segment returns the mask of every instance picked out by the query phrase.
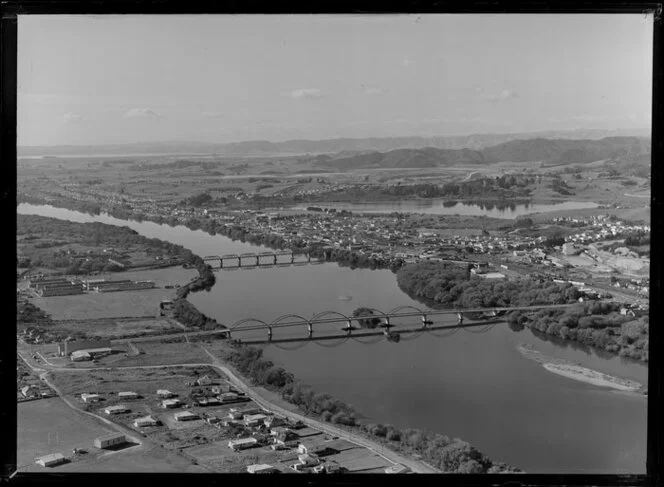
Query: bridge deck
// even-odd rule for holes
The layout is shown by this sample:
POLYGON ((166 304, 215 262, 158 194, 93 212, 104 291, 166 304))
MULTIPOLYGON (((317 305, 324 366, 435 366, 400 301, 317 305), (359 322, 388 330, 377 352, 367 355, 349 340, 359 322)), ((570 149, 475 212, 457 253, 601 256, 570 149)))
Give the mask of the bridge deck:
MULTIPOLYGON (((237 340, 244 344, 251 345, 257 344, 280 343, 328 340, 346 338, 356 338, 381 336, 385 333, 382 331, 376 331, 347 334, 327 335, 285 338, 254 340, 237 340)), ((507 323, 505 320, 492 320, 490 321, 478 322, 459 325, 460 324, 451 325, 429 326, 425 328, 421 327, 415 328, 394 330, 400 334, 406 334, 419 333, 427 331, 446 330, 485 326, 490 326, 507 323)))

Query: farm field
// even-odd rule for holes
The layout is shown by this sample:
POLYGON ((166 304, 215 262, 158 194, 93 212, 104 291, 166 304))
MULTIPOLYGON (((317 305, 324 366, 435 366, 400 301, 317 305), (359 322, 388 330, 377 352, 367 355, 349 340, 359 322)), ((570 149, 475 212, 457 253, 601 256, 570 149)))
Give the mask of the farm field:
POLYGON ((73 410, 66 405, 62 399, 56 397, 23 403, 17 405, 17 464, 21 470, 27 466, 35 466, 34 459, 47 454, 59 452, 68 457, 74 447, 91 448, 96 437, 116 432, 108 426, 104 425, 88 416, 73 410))

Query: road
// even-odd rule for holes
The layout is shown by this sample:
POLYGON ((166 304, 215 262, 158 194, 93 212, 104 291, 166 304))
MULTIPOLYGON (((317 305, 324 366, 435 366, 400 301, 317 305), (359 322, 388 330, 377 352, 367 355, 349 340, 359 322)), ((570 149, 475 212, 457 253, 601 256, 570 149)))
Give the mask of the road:
MULTIPOLYGON (((239 390, 243 392, 261 407, 266 410, 278 413, 295 421, 301 421, 311 427, 322 431, 332 436, 348 437, 349 431, 318 421, 280 407, 261 396, 229 369, 215 356, 204 347, 201 348, 211 357, 212 363, 195 363, 164 365, 134 366, 78 368, 57 367, 39 354, 47 370, 32 365, 23 355, 19 354, 28 365, 37 372, 41 372, 40 377, 44 377, 45 382, 71 407, 86 414, 91 415, 108 424, 113 425, 115 429, 122 428, 104 418, 81 410, 70 403, 58 388, 49 382, 47 378, 48 370, 59 370, 70 372, 86 372, 102 370, 139 369, 159 369, 177 367, 212 367, 218 370, 228 377, 230 382, 239 390)), ((369 450, 393 464, 397 463, 407 466, 413 473, 441 473, 439 470, 423 462, 408 458, 384 447, 380 444, 356 435, 348 440, 369 450)), ((127 433, 124 429, 120 429, 122 433, 127 433)))

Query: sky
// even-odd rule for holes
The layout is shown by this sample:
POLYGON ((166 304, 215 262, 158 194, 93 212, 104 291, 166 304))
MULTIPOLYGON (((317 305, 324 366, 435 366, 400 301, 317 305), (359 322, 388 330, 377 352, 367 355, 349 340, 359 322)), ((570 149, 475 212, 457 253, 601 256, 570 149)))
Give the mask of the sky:
POLYGON ((641 14, 585 15, 364 15, 18 16, 18 145, 90 145, 166 141, 194 141, 224 143, 236 141, 451 135, 575 129, 638 129, 650 127, 652 81, 652 17, 641 14))

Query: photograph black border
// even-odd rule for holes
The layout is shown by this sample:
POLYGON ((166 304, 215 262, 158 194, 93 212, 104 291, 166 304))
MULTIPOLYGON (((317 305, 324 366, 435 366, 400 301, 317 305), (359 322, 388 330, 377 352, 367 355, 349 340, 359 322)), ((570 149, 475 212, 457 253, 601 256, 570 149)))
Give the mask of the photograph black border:
MULTIPOLYGON (((28 1, 8 0, 0 2, 1 97, 0 114, 2 172, 0 198, 6 217, 2 219, 7 233, 17 225, 13 213, 16 207, 17 99, 17 17, 21 15, 204 14, 364 14, 443 13, 486 14, 490 13, 551 14, 653 14, 652 128, 651 137, 651 248, 650 299, 656 306, 650 306, 649 323, 656 323, 659 315, 656 303, 661 295, 662 267, 657 249, 663 244, 662 200, 659 195, 664 193, 663 171, 657 162, 664 156, 664 136, 661 131, 664 108, 661 97, 664 78, 662 59, 663 2, 592 1, 564 2, 538 1, 523 2, 485 1, 421 1, 391 2, 357 1, 350 2, 322 0, 313 2, 228 1, 218 3, 177 0, 158 0, 28 1)), ((223 483, 231 486, 246 483, 305 485, 313 483, 341 485, 372 484, 403 484, 405 477, 380 474, 363 474, 332 476, 314 476, 304 475, 248 477, 244 474, 78 473, 16 473, 16 404, 13 398, 13 384, 15 380, 16 352, 13 329, 8 324, 15 315, 9 316, 13 307, 5 305, 3 309, 9 318, 3 327, 0 357, 0 384, 8 399, 0 402, 2 471, 1 480, 13 485, 54 484, 66 485, 91 484, 155 483, 178 484, 192 482, 201 487, 223 483)), ((601 485, 662 486, 662 431, 661 410, 662 380, 660 354, 663 349, 662 332, 656 324, 649 327, 647 458, 645 475, 545 474, 420 474, 412 480, 416 483, 511 486, 542 485, 601 485)), ((15 271, 9 266, 16 262, 6 258, 1 260, 6 296, 11 296, 15 290, 8 278, 15 271)))

